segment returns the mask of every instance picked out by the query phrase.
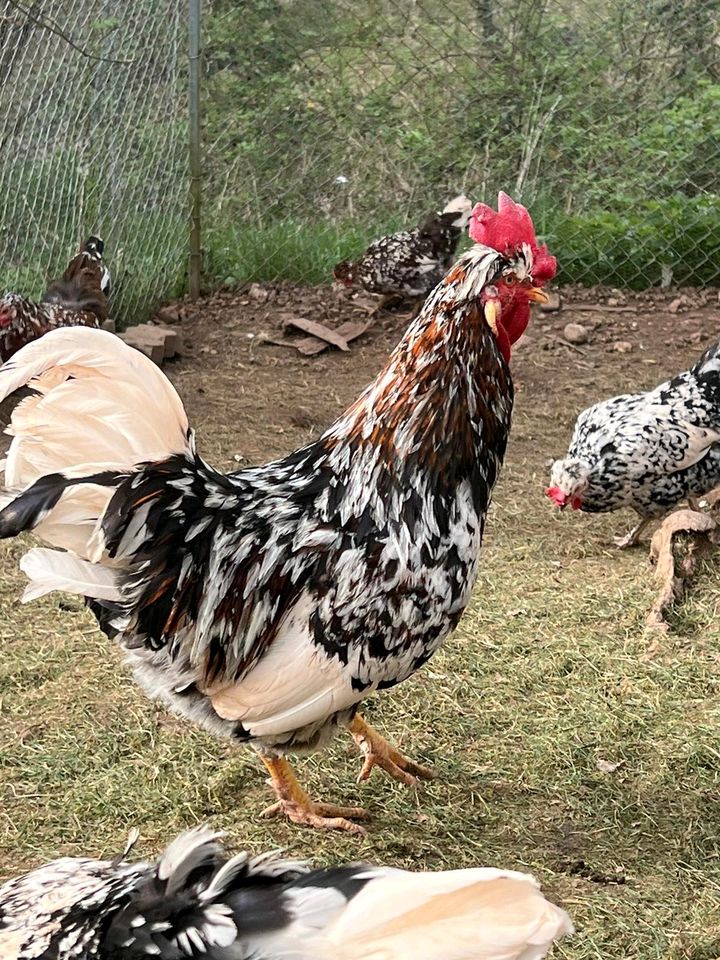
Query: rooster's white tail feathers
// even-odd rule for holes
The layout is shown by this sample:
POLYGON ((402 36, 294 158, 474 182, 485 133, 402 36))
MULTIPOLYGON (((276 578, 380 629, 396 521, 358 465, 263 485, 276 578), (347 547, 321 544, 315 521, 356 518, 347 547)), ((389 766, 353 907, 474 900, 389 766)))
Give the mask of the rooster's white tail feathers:
POLYGON ((568 914, 544 898, 534 877, 522 873, 483 868, 435 873, 410 873, 388 870, 387 875, 371 881, 357 894, 319 940, 317 952, 325 960, 434 960, 542 960, 557 939, 574 931, 568 914))
POLYGON ((20 387, 28 385, 39 393, 26 399, 15 409, 8 432, 13 436, 6 464, 6 486, 21 490, 48 473, 61 472, 68 476, 88 475, 107 469, 129 469, 143 461, 160 460, 186 449, 188 426, 185 410, 173 386, 153 362, 109 332, 80 327, 58 329, 27 345, 0 369, 0 401, 20 387))
POLYGON ((118 482, 112 475, 128 473, 141 463, 159 461, 190 449, 189 427, 182 403, 172 384, 152 361, 109 332, 82 327, 56 329, 24 347, 0 369, 0 400, 26 384, 37 392, 17 404, 7 431, 13 437, 5 464, 5 492, 0 497, 0 506, 12 510, 12 499, 43 478, 59 474, 62 493, 49 510, 43 510, 31 525, 37 537, 69 553, 33 550, 22 560, 22 567, 31 581, 24 598, 28 600, 55 589, 111 601, 117 598, 112 569, 85 562, 101 560, 102 549, 98 549, 100 523, 118 482), (64 484, 65 479, 79 480, 93 478, 86 483, 64 484))
POLYGON ((107 601, 119 601, 120 591, 116 585, 112 569, 82 559, 69 552, 52 550, 44 548, 33 548, 20 559, 20 567, 30 581, 24 592, 22 602, 29 602, 55 590, 107 601))

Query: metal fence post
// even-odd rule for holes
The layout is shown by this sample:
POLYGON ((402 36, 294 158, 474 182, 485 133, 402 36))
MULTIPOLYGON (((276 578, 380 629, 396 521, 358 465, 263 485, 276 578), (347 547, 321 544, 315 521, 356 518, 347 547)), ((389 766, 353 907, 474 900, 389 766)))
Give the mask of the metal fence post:
POLYGON ((189 278, 190 298, 195 299, 199 298, 202 264, 201 241, 201 140, 200 117, 200 67, 201 45, 201 0, 189 0, 189 113, 191 220, 189 278))

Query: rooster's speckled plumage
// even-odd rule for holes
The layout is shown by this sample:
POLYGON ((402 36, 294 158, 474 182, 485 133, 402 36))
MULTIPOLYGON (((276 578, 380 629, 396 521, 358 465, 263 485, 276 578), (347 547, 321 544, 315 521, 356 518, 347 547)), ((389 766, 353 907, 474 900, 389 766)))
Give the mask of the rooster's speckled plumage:
POLYGON ((474 236, 492 238, 495 219, 520 231, 516 245, 502 240, 501 250, 477 243, 437 287, 377 378, 319 439, 273 463, 224 476, 198 457, 182 404, 170 383, 149 360, 103 331, 59 331, 26 348, 0 372, 0 395, 33 379, 46 396, 25 400, 14 420, 5 484, 19 494, 0 512, 0 537, 29 530, 66 553, 34 549, 21 562, 31 581, 27 597, 60 588, 87 596, 105 632, 117 637, 147 693, 216 733, 255 744, 267 754, 318 747, 339 727, 354 721, 359 703, 371 693, 398 685, 426 662, 455 627, 469 599, 477 573, 486 511, 506 446, 513 399, 508 353, 528 322, 532 272, 542 283, 554 270, 554 260, 535 247, 528 213, 505 197, 500 215, 479 204, 474 236), (86 414, 71 444, 52 430, 69 403, 86 414))

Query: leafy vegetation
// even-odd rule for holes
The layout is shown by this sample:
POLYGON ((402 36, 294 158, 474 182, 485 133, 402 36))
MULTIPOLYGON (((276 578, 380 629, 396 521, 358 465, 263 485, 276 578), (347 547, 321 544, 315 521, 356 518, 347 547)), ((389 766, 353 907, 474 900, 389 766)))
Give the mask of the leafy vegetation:
POLYGON ((210 278, 266 279, 285 277, 310 282, 328 278, 332 255, 357 251, 362 238, 415 219, 461 189, 487 201, 501 188, 523 198, 559 255, 563 280, 645 287, 671 276, 675 283, 709 284, 720 281, 720 197, 716 173, 720 147, 720 76, 715 38, 720 28, 717 6, 707 0, 634 0, 621 6, 611 2, 558 4, 540 0, 453 0, 449 3, 367 0, 352 4, 310 0, 298 5, 272 0, 215 0, 207 18, 205 104, 208 179, 207 262, 210 278))

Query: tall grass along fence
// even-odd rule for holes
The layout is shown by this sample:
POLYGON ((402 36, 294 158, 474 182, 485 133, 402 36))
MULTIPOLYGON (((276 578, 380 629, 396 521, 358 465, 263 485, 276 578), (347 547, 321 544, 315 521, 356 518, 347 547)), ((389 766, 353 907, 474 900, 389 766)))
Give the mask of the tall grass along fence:
POLYGON ((116 281, 115 315, 128 321, 187 285, 191 187, 202 187, 204 285, 259 280, 327 281, 334 261, 356 254, 377 233, 410 224, 460 191, 490 201, 501 187, 531 207, 538 229, 559 256, 562 281, 630 286, 720 283, 720 8, 715 0, 295 0, 205 0, 202 6, 202 59, 188 45, 193 0, 0 0, 0 287, 36 293, 90 231, 103 234, 116 281), (188 68, 198 64, 202 149, 199 165, 191 169, 188 131, 199 128, 188 88, 188 68))

